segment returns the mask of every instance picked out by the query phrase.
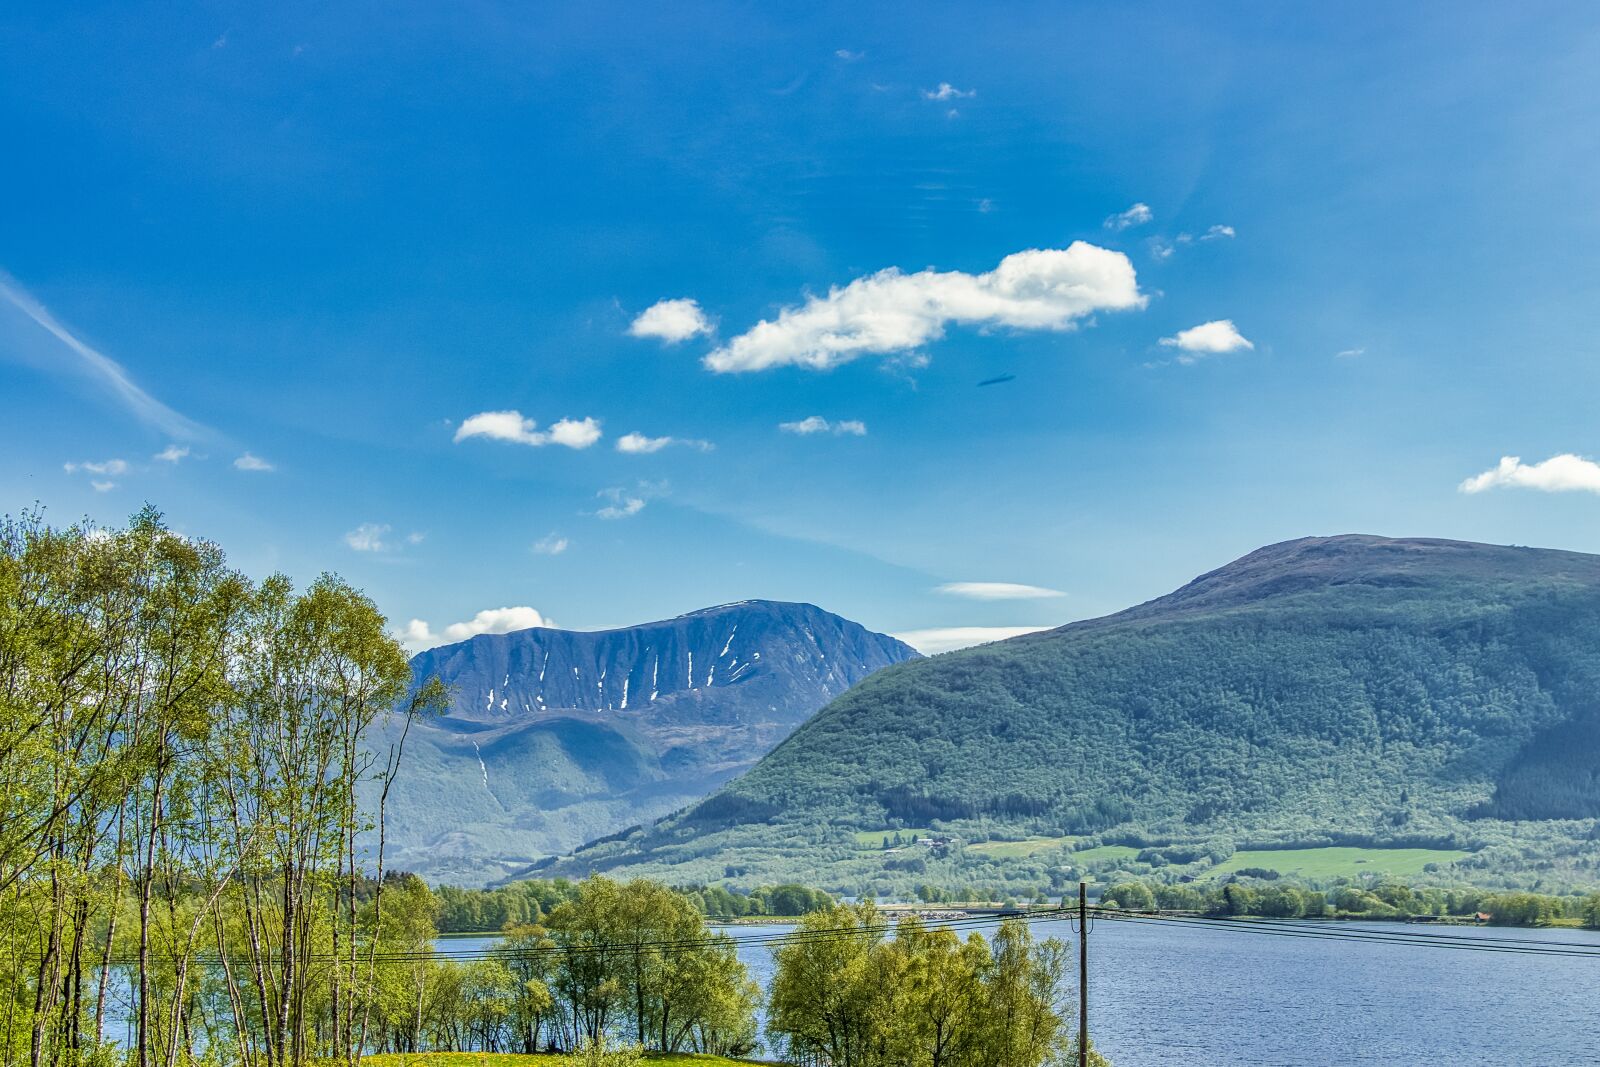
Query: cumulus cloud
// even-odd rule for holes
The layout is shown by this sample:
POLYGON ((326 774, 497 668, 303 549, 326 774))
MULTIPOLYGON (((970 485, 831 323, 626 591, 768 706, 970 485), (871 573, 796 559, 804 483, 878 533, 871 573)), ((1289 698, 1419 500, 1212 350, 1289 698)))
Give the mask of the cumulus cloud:
POLYGON ((921 629, 897 633, 890 635, 926 655, 932 655, 1050 629, 1050 627, 1028 626, 964 626, 921 629))
POLYGON ((812 415, 800 420, 780 423, 778 428, 782 432, 798 435, 807 436, 818 434, 832 434, 838 436, 865 436, 867 432, 866 424, 860 420, 844 420, 830 421, 819 415, 812 415))
POLYGON ((173 443, 168 445, 165 449, 153 456, 155 460, 172 464, 176 464, 191 454, 190 448, 173 443))
POLYGON ((660 300, 632 320, 627 332, 633 337, 658 339, 670 344, 678 343, 699 335, 712 333, 713 324, 695 299, 686 298, 660 300))
POLYGON ((712 351, 702 362, 715 372, 749 372, 790 364, 823 371, 866 355, 900 355, 942 337, 948 324, 1067 331, 1096 311, 1142 308, 1148 299, 1139 292, 1134 270, 1126 255, 1080 241, 1064 249, 1033 249, 1007 255, 993 271, 976 274, 927 270, 906 274, 895 268, 879 271, 780 311, 775 319, 765 320, 712 351))
POLYGON ((97 492, 102 493, 110 491, 116 488, 116 483, 108 480, 92 480, 90 484, 93 489, 97 492))
POLYGON ((555 556, 561 554, 567 550, 570 544, 569 539, 553 532, 530 545, 530 550, 535 554, 555 556))
POLYGON ((1600 464, 1571 453, 1557 455, 1536 464, 1525 464, 1516 456, 1504 456, 1496 467, 1461 482, 1458 488, 1462 493, 1473 494, 1496 488, 1526 488, 1549 492, 1579 491, 1600 493, 1600 464))
POLYGON ((844 62, 854 62, 863 58, 865 53, 861 51, 855 51, 841 48, 834 51, 835 57, 844 62))
POLYGON ((922 91, 925 99, 937 101, 948 101, 958 99, 968 99, 976 96, 976 90, 960 90, 948 82, 941 82, 936 89, 922 91))
POLYGON ((651 437, 636 432, 632 432, 619 437, 616 443, 616 451, 632 454, 645 454, 658 452, 668 447, 677 446, 687 447, 707 453, 715 448, 713 444, 706 440, 678 438, 669 436, 651 437))
POLYGON ((943 594, 978 600, 1005 600, 1053 598, 1067 596, 1063 591, 1033 585, 1001 582, 950 582, 936 587, 936 591, 943 594))
POLYGON ((246 452, 235 459, 233 465, 237 470, 253 472, 270 472, 276 469, 274 464, 249 452, 246 452))
POLYGON ((1236 237, 1236 230, 1230 225, 1218 224, 1211 227, 1198 239, 1206 241, 1236 237))
POLYGON ((1120 232, 1129 228, 1149 223, 1154 219, 1153 213, 1149 206, 1142 202, 1136 202, 1126 210, 1108 217, 1103 222, 1103 227, 1114 232, 1120 232))
POLYGON ((1177 358, 1180 363, 1191 363, 1208 355, 1223 354, 1241 350, 1253 350, 1254 344, 1242 336, 1230 319, 1212 321, 1180 331, 1174 336, 1160 339, 1160 345, 1177 349, 1181 352, 1177 358))
POLYGON ((533 628, 546 627, 553 628, 556 623, 528 605, 480 610, 471 620, 449 624, 436 633, 425 620, 413 618, 396 635, 409 650, 418 651, 439 645, 462 641, 481 634, 502 634, 533 628))
POLYGON ((344 535, 344 540, 349 547, 357 551, 368 552, 385 552, 393 546, 385 539, 392 529, 388 524, 363 523, 344 535))
POLYGON ((114 458, 103 461, 89 461, 78 463, 69 462, 62 465, 65 472, 71 474, 81 470, 88 473, 109 476, 118 476, 127 472, 130 466, 124 459, 114 458))
POLYGON ((477 437, 536 447, 555 444, 574 449, 585 449, 597 442, 602 436, 601 425, 597 419, 587 417, 580 420, 565 418, 556 422, 547 430, 539 430, 536 421, 524 418, 518 410, 478 412, 464 420, 454 435, 455 443, 477 437))

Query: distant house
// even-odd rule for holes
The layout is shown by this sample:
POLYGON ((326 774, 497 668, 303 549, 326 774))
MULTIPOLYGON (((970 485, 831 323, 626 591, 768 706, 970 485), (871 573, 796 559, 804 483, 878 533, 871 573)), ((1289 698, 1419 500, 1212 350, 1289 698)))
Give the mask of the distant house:
POLYGON ((1491 921, 1493 917, 1492 913, 1480 912, 1475 913, 1473 917, 1474 921, 1480 923, 1487 923, 1491 921))

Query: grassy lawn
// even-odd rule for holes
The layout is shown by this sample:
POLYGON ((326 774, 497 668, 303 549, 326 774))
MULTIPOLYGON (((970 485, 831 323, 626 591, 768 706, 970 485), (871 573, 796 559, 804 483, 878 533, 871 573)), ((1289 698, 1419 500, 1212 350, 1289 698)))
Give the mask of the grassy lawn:
POLYGON ((1108 861, 1120 861, 1132 859, 1138 855, 1140 849, 1124 845, 1103 845, 1072 853, 1069 858, 1076 864, 1084 864, 1108 861))
POLYGON ((1413 877, 1421 874, 1425 865, 1431 863, 1446 865, 1471 854, 1464 851, 1414 848, 1398 849, 1348 847, 1325 847, 1304 849, 1241 851, 1206 872, 1207 877, 1225 875, 1243 868, 1262 868, 1309 879, 1325 879, 1354 876, 1365 873, 1390 875, 1401 878, 1413 877))
POLYGON ((966 851, 996 858, 1021 858, 1031 856, 1037 853, 1068 846, 1073 839, 1065 837, 1034 837, 1021 841, 989 841, 969 845, 966 851))
POLYGON ((925 828, 908 828, 904 829, 893 829, 858 831, 853 834, 856 847, 866 849, 881 849, 885 837, 892 839, 897 832, 904 843, 909 844, 913 835, 924 838, 936 832, 925 828))
MULTIPOLYGON (((362 1058, 362 1063, 371 1067, 571 1067, 582 1062, 582 1058, 574 1055, 542 1054, 534 1055, 482 1053, 439 1052, 431 1053, 371 1055, 362 1058)), ((673 1054, 645 1053, 645 1062, 683 1067, 729 1067, 747 1062, 714 1056, 683 1053, 673 1054)))

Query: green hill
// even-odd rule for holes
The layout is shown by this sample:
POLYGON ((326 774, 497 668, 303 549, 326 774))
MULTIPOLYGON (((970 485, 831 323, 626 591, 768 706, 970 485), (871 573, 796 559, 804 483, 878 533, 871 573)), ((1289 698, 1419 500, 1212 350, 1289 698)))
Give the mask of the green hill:
POLYGON ((1600 802, 1600 556, 1446 541, 1345 536, 1303 539, 1261 549, 1154 601, 1105 618, 884 669, 832 702, 744 775, 697 805, 620 840, 593 845, 539 873, 625 868, 684 880, 762 881, 796 876, 840 889, 902 891, 914 883, 1002 882, 1020 889, 1096 869, 1072 851, 1123 843, 1131 848, 1099 862, 1124 870, 1182 863, 1198 874, 1236 849, 1371 845, 1438 849, 1441 866, 1459 861, 1494 879, 1575 883, 1596 881, 1594 833, 1600 802), (905 827, 922 831, 916 845, 863 850, 857 839, 905 827), (994 838, 1031 841, 1015 849, 971 847, 994 838))

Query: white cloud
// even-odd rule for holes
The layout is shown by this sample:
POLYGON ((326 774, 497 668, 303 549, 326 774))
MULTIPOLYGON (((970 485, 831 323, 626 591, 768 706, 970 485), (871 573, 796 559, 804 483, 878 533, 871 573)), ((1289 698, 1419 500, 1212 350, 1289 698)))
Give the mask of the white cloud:
POLYGON ((965 626, 922 629, 897 633, 890 635, 926 655, 932 655, 1050 629, 1052 627, 1026 626, 965 626))
POLYGON ((74 473, 80 470, 93 474, 112 476, 122 475, 128 471, 129 467, 127 461, 118 458, 98 462, 66 463, 62 466, 66 473, 74 473))
POLYGON ((1174 336, 1160 339, 1160 345, 1179 349, 1181 354, 1177 358, 1180 363, 1191 363, 1207 355, 1220 354, 1241 350, 1254 350, 1254 344, 1241 335, 1230 319, 1212 321, 1180 331, 1174 336))
POLYGON ((1496 467, 1463 481, 1457 488, 1463 493, 1472 494, 1495 488, 1526 488, 1549 492, 1582 491, 1600 493, 1600 464, 1567 452, 1531 465, 1523 464, 1518 456, 1504 456, 1496 467))
POLYGON ((670 344, 678 343, 699 335, 712 333, 713 325, 695 299, 680 298, 662 300, 648 308, 634 319, 626 331, 633 337, 658 339, 670 344))
POLYGON ((1207 241, 1225 238, 1232 238, 1236 237, 1236 230, 1230 225, 1218 224, 1210 227, 1199 239, 1203 241, 1207 241))
POLYGON ((819 415, 813 415, 797 421, 780 423, 778 428, 781 432, 805 436, 820 434, 832 434, 838 436, 865 436, 867 432, 866 424, 860 420, 839 420, 831 422, 819 415))
POLYGON ((861 51, 854 51, 842 48, 836 50, 834 54, 840 60, 846 62, 854 62, 864 58, 865 53, 861 51))
POLYGON ((108 387, 136 417, 176 437, 193 438, 207 432, 202 427, 157 400, 134 383, 120 364, 87 344, 61 323, 41 304, 5 273, 0 271, 0 297, 78 356, 84 369, 108 387))
POLYGON ((585 449, 597 442, 602 436, 601 423, 592 417, 579 420, 567 418, 559 420, 547 430, 539 430, 535 421, 523 417, 518 410, 482 412, 472 415, 463 421, 454 435, 455 442, 477 437, 536 447, 555 444, 574 449, 585 449))
POLYGON ((1103 222, 1103 227, 1114 232, 1119 232, 1135 226, 1143 225, 1152 221, 1154 217, 1152 211, 1148 205, 1142 202, 1137 202, 1124 211, 1107 217, 1103 222))
POLYGON ((1064 592, 1044 587, 1016 583, 994 582, 953 582, 942 584, 935 589, 938 593, 980 600, 1003 600, 1053 598, 1067 596, 1064 592))
POLYGON ((234 460, 233 466, 238 470, 256 472, 270 472, 276 470, 275 465, 249 452, 246 452, 234 460))
POLYGON ((976 96, 976 90, 962 90, 958 89, 948 82, 941 82, 936 89, 922 91, 925 99, 937 101, 947 101, 957 99, 968 99, 976 96))
POLYGON ((561 554, 567 550, 570 544, 567 538, 552 532, 530 546, 530 550, 536 554, 555 556, 561 554))
POLYGON ((407 648, 414 652, 444 644, 462 641, 481 634, 501 634, 539 627, 554 627, 556 623, 528 605, 480 610, 471 620, 447 625, 442 632, 434 632, 426 621, 413 618, 396 635, 407 648))
POLYGON ((92 480, 90 484, 93 489, 97 492, 104 493, 116 488, 116 483, 108 480, 92 480))
POLYGON ((714 447, 711 442, 698 439, 686 439, 667 436, 653 438, 633 431, 622 436, 616 441, 616 450, 623 453, 638 454, 654 453, 671 446, 682 446, 705 452, 713 451, 714 447))
POLYGON ((906 274, 895 268, 882 270, 780 311, 776 319, 763 321, 709 353, 702 362, 715 372, 748 372, 791 364, 822 371, 867 355, 901 354, 942 337, 948 323, 1021 329, 1069 330, 1095 311, 1144 307, 1147 298, 1139 292, 1134 270, 1126 255, 1079 241, 1064 249, 1033 249, 1007 255, 993 271, 976 274, 927 270, 906 274))
POLYGON ((426 536, 419 532, 413 532, 398 541, 390 538, 393 529, 389 524, 363 523, 343 536, 348 546, 356 551, 378 553, 387 553, 399 550, 404 545, 414 546, 422 543, 426 536))
POLYGON ((1342 350, 1335 353, 1335 358, 1342 359, 1350 359, 1357 358, 1365 354, 1366 350, 1364 347, 1357 347, 1342 350))
POLYGON ((664 495, 668 489, 665 482, 641 481, 633 487, 610 487, 600 490, 596 495, 601 499, 610 502, 593 513, 599 518, 606 520, 617 520, 631 517, 642 511, 649 500, 664 495))
POLYGON ((173 443, 167 446, 164 450, 156 454, 152 458, 158 461, 176 464, 191 454, 190 448, 173 443))

